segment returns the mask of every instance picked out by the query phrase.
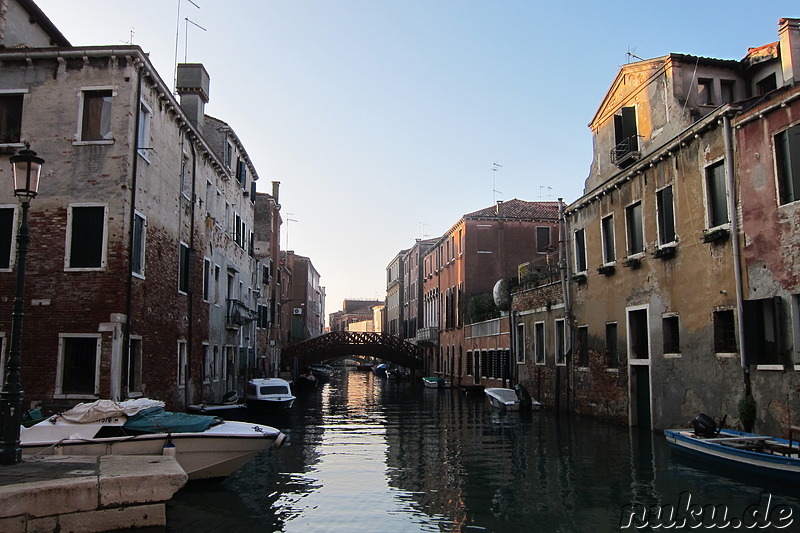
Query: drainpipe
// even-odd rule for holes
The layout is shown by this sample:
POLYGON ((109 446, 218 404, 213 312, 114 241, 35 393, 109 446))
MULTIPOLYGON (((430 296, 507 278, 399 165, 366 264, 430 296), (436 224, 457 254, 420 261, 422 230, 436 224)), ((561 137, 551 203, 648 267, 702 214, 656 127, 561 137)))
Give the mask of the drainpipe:
MULTIPOLYGON (((132 153, 131 178, 130 205, 128 251, 128 275, 126 291, 126 325, 124 332, 122 350, 122 359, 130 362, 130 344, 132 316, 133 266, 133 259, 132 252, 134 245, 134 230, 137 188, 139 139, 141 94, 142 86, 142 75, 143 65, 139 65, 137 76, 137 85, 135 101, 136 106, 134 131, 135 135, 132 153)), ((112 376, 120 375, 112 371, 112 376)), ((112 388, 114 387, 113 382, 115 378, 112 377, 112 388)), ((127 370, 126 374, 131 370, 126 366, 127 370)), ((130 383, 130 375, 127 382, 130 383)), ((112 400, 114 395, 112 391, 112 400)))
MULTIPOLYGON (((195 295, 194 286, 194 276, 190 275, 193 272, 196 252, 194 247, 194 243, 196 197, 196 153, 194 139, 189 138, 189 142, 192 156, 192 188, 190 218, 189 257, 188 263, 190 286, 189 286, 187 315, 188 320, 187 343, 186 370, 186 381, 184 389, 184 408, 189 405, 191 400, 192 374, 193 330, 193 303, 195 295)), ((202 383, 200 397, 203 398, 202 383)))
POLYGON ((737 326, 740 343, 741 363, 745 386, 745 394, 750 395, 750 374, 745 351, 743 313, 743 284, 741 268, 741 257, 739 235, 738 214, 736 208, 736 198, 734 174, 734 151, 732 139, 732 130, 729 117, 727 113, 723 115, 723 126, 725 150, 725 161, 726 179, 728 191, 728 209, 730 214, 732 239, 732 247, 735 282, 737 313, 738 317, 737 326))
MULTIPOLYGON (((570 335, 570 348, 572 348, 572 331, 570 286, 571 272, 571 257, 568 237, 569 233, 565 216, 565 212, 563 198, 558 198, 559 208, 558 214, 559 224, 560 241, 559 252, 559 262, 561 273, 562 296, 565 308, 565 319, 569 327, 570 335)), ((555 401, 556 412, 560 411, 560 379, 561 373, 556 371, 556 396, 555 401)))

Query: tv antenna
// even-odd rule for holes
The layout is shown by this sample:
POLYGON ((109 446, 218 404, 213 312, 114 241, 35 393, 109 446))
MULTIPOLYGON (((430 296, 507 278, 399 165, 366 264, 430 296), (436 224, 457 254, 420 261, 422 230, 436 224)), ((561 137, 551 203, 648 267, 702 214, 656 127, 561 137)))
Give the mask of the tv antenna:
POLYGON ((286 225, 286 231, 285 248, 288 252, 289 248, 289 232, 290 222, 300 222, 296 219, 291 218, 294 214, 286 212, 286 216, 287 214, 286 225))
POLYGON ((628 46, 627 51, 628 64, 630 62, 630 58, 633 58, 640 61, 643 61, 644 59, 640 57, 633 53, 630 46, 628 46))
MULTIPOLYGON (((181 4, 183 0, 177 0, 177 14, 175 46, 174 65, 175 72, 174 73, 174 83, 173 90, 175 91, 177 87, 177 63, 178 59, 179 37, 181 4)), ((196 8, 200 9, 200 6, 192 0, 186 0, 196 8)), ((203 28, 204 32, 206 30, 203 28)))
POLYGON ((543 202, 543 192, 546 188, 547 192, 547 197, 548 201, 551 201, 552 199, 551 195, 552 187, 548 186, 541 186, 540 184, 539 189, 540 189, 539 196, 539 200, 543 202))
POLYGON ((420 221, 419 224, 420 224, 421 232, 421 239, 423 240, 428 236, 425 232, 425 226, 431 225, 430 224, 423 222, 420 221))
POLYGON ((500 163, 494 162, 491 169, 493 174, 493 202, 496 203, 496 197, 497 193, 502 194, 502 191, 496 190, 496 176, 499 169, 503 167, 500 163))

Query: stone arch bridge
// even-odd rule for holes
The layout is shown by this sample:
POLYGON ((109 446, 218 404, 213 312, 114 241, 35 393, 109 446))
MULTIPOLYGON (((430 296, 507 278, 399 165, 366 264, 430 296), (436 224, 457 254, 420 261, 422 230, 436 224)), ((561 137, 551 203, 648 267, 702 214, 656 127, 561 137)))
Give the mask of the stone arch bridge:
POLYGON ((370 356, 414 370, 423 368, 423 351, 421 347, 403 340, 397 336, 384 333, 364 332, 332 332, 292 345, 283 348, 281 354, 281 368, 289 367, 296 374, 313 364, 333 359, 343 359, 351 357, 358 359, 362 356, 370 356))

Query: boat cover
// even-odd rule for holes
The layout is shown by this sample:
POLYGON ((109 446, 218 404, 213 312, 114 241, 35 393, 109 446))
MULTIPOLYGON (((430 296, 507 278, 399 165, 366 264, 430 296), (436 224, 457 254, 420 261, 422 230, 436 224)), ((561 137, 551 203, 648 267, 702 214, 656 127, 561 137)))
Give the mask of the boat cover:
POLYGON ((152 407, 143 410, 128 418, 123 427, 126 430, 144 433, 180 433, 203 432, 212 426, 224 422, 220 417, 176 412, 169 412, 160 407, 152 407))
POLYGON ((68 421, 76 423, 89 423, 108 418, 132 416, 143 409, 155 407, 164 407, 164 403, 160 401, 144 398, 129 400, 122 402, 116 402, 112 400, 103 399, 87 403, 81 403, 61 414, 62 418, 68 421))

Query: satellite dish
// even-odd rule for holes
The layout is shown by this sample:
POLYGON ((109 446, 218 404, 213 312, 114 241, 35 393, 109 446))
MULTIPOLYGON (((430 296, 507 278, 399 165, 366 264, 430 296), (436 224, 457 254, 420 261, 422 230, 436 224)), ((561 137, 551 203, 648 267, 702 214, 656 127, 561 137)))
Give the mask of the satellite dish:
POLYGON ((499 279, 495 284, 493 288, 492 293, 495 305, 499 308, 503 309, 507 308, 508 304, 508 295, 507 280, 503 279, 499 279))

